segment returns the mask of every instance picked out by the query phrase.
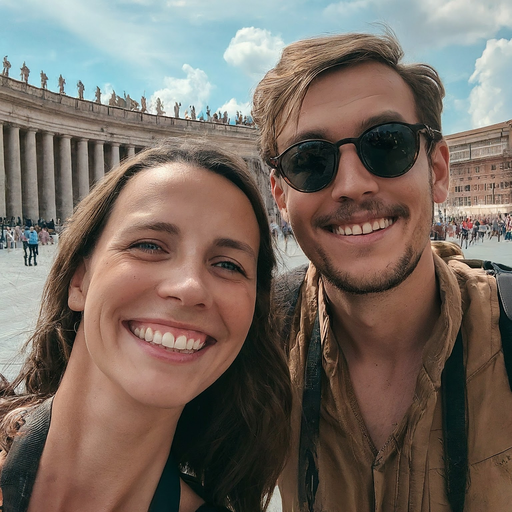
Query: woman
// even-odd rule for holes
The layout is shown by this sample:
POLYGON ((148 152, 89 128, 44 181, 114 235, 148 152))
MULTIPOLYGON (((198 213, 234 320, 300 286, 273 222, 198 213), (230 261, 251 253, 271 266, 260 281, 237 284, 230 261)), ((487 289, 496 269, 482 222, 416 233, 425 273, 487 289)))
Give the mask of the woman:
POLYGON ((6 456, 1 477, 4 512, 97 510, 126 512, 172 510, 183 512, 214 510, 208 504, 244 512, 266 509, 288 446, 291 395, 286 364, 271 331, 270 312, 271 275, 275 264, 266 212, 257 189, 242 159, 202 145, 177 149, 164 146, 147 150, 110 172, 79 205, 61 237, 58 254, 45 286, 40 314, 27 361, 19 376, 2 391, 0 446, 6 456), (27 391, 15 393, 23 383, 27 391))

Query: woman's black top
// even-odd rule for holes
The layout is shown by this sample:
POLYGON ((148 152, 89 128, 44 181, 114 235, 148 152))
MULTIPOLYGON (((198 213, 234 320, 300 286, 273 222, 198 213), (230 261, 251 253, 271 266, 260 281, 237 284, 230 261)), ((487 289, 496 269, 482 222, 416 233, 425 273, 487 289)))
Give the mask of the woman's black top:
MULTIPOLYGON (((48 399, 40 405, 30 409, 24 417, 25 423, 21 428, 19 434, 15 439, 5 460, 0 479, 0 486, 2 490, 3 502, 2 512, 26 512, 28 508, 32 491, 36 476, 39 463, 44 447, 50 426, 52 399, 48 399)), ((180 500, 180 473, 174 461, 169 457, 160 479, 148 512, 178 512, 180 500)), ((196 512, 229 512, 224 508, 205 503, 196 512)))

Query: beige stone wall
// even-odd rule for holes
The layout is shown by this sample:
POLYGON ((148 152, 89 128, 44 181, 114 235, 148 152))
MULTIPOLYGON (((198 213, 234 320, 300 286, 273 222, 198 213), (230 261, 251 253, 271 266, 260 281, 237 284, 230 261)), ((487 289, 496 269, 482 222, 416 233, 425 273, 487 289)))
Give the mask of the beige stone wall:
POLYGON ((41 89, 2 75, 0 79, 0 217, 43 218, 47 220, 67 218, 79 200, 87 194, 92 184, 123 159, 165 139, 179 143, 185 139, 204 140, 236 153, 245 159, 257 180, 270 213, 274 211, 274 204, 269 191, 268 172, 258 155, 256 144, 257 133, 254 128, 242 125, 228 125, 149 114, 101 104, 41 89))

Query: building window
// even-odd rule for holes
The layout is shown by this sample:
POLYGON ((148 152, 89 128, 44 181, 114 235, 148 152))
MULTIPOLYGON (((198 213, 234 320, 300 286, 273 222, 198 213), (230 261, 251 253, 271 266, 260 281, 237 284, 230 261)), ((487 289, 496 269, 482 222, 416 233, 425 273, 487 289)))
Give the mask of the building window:
POLYGON ((496 170, 496 164, 492 164, 491 166, 491 170, 496 170))

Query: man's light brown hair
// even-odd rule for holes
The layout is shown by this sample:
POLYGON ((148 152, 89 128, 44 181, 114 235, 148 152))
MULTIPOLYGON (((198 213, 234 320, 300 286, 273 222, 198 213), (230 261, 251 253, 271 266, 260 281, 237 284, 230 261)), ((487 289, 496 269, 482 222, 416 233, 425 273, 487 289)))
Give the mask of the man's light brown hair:
POLYGON ((267 73, 256 88, 253 99, 253 119, 260 131, 259 148, 263 160, 268 163, 270 158, 278 155, 277 139, 286 124, 291 121, 297 122, 300 109, 308 88, 315 78, 326 71, 338 67, 354 65, 367 62, 377 62, 387 65, 397 72, 412 90, 415 101, 418 120, 434 129, 441 131, 442 100, 445 93, 441 80, 436 70, 426 64, 406 64, 401 62, 404 54, 399 42, 392 32, 381 35, 352 33, 314 38, 299 41, 291 44, 285 48, 277 65, 267 73))

